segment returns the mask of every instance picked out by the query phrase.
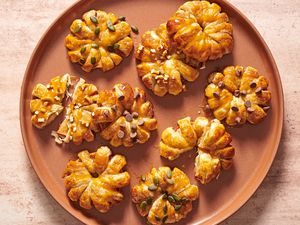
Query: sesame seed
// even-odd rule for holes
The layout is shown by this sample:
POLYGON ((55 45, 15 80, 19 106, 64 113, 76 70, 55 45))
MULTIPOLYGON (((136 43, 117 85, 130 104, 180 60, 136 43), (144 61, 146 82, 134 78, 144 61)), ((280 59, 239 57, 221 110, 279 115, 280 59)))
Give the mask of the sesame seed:
POLYGON ((35 111, 34 114, 37 115, 39 114, 39 111, 35 111))

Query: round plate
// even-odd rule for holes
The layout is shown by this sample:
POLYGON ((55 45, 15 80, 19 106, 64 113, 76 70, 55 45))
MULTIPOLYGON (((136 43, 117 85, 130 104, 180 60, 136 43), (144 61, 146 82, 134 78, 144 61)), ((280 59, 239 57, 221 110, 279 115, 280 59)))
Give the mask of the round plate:
MULTIPOLYGON (((205 69, 200 71, 200 77, 194 82, 187 85, 188 91, 178 96, 157 97, 147 90, 148 96, 155 107, 155 114, 159 123, 158 132, 153 132, 151 138, 147 143, 129 148, 111 148, 114 153, 124 154, 127 158, 127 168, 131 175, 131 185, 135 184, 139 174, 148 172, 152 166, 157 167, 162 165, 175 166, 187 173, 192 183, 197 184, 193 174, 195 150, 182 155, 179 159, 171 162, 160 157, 158 146, 161 132, 168 126, 176 126, 176 121, 186 116, 196 117, 200 107, 204 102, 204 91, 208 74, 229 65, 250 65, 256 68, 268 78, 272 95, 271 109, 266 119, 257 126, 245 125, 239 128, 227 128, 233 137, 233 144, 236 148, 236 155, 234 159, 234 165, 230 170, 222 172, 218 180, 204 186, 200 184, 200 199, 194 203, 192 212, 177 224, 216 224, 231 215, 247 201, 257 188, 265 176, 275 156, 280 139, 283 121, 283 97, 280 79, 275 63, 267 46, 253 25, 235 8, 227 2, 219 0, 215 0, 229 16, 234 28, 234 52, 219 60, 208 62, 205 69)), ((140 35, 132 35, 135 43, 139 42, 141 36, 146 30, 156 27, 168 19, 184 1, 176 0, 154 0, 150 1, 142 0, 103 0, 87 1, 78 2, 62 14, 47 31, 37 46, 32 56, 26 71, 23 83, 20 104, 21 128, 24 142, 28 155, 37 174, 48 191, 67 211, 86 224, 145 224, 145 219, 140 216, 131 201, 129 186, 123 190, 125 198, 119 205, 115 206, 106 214, 99 213, 95 210, 84 210, 68 200, 63 183, 62 173, 69 159, 75 158, 78 151, 85 149, 95 151, 100 145, 107 144, 98 137, 91 143, 85 143, 80 146, 73 145, 57 146, 50 135, 51 131, 57 129, 63 115, 56 119, 54 123, 40 131, 31 125, 29 105, 33 86, 38 82, 47 83, 53 76, 67 73, 84 78, 89 83, 95 84, 101 89, 111 89, 116 82, 127 82, 134 86, 146 89, 137 75, 135 64, 135 60, 132 54, 113 70, 105 73, 98 70, 88 73, 84 73, 79 66, 70 62, 67 56, 63 38, 68 34, 70 25, 75 18, 80 18, 83 13, 91 9, 98 9, 126 16, 129 23, 139 28, 140 35)))

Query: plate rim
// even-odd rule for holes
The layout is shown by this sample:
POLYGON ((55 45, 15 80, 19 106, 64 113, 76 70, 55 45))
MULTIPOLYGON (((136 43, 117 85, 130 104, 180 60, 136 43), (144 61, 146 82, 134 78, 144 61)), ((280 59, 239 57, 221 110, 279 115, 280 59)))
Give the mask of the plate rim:
MULTIPOLYGON (((275 145, 275 150, 273 150, 269 161, 262 170, 256 181, 251 185, 248 184, 240 196, 240 200, 235 204, 231 203, 227 208, 221 210, 218 214, 214 215, 206 220, 202 224, 219 224, 234 214, 246 204, 257 190, 265 178, 271 167, 278 151, 281 139, 284 121, 284 98, 282 82, 279 71, 274 58, 270 49, 260 33, 251 21, 234 5, 226 0, 218 0, 222 2, 233 11, 237 13, 242 18, 255 34, 264 48, 274 72, 273 79, 275 79, 280 91, 278 97, 282 106, 279 109, 278 121, 279 129, 277 132, 277 136, 275 145)), ((22 114, 26 100, 23 99, 26 89, 25 85, 28 81, 28 75, 32 69, 33 71, 35 65, 33 61, 34 57, 41 47, 42 42, 44 41, 50 31, 55 28, 59 21, 68 14, 72 12, 74 8, 76 8, 85 3, 85 0, 78 0, 62 11, 54 20, 43 33, 36 45, 31 55, 27 64, 22 83, 21 88, 19 106, 19 118, 22 138, 27 155, 35 173, 46 190, 50 195, 58 204, 61 207, 67 212, 79 221, 88 225, 89 219, 75 215, 74 211, 69 210, 63 202, 57 197, 53 190, 49 188, 45 179, 37 168, 37 164, 33 158, 33 154, 29 147, 27 136, 25 129, 25 118, 22 114)), ((96 221, 101 225, 104 223, 96 221)), ((214 3, 214 0, 207 0, 214 3)), ((200 224, 200 222, 197 222, 193 224, 200 224)), ((258 169, 262 169, 259 166, 258 169)))

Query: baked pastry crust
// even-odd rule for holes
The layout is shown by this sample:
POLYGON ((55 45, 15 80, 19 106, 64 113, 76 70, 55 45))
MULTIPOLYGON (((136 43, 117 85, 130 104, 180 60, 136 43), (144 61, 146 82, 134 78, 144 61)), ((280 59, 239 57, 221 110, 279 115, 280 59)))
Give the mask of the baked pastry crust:
MULTIPOLYGON (((109 140, 111 145, 115 147, 122 145, 126 147, 130 147, 135 143, 145 143, 150 137, 150 132, 157 129, 157 121, 154 117, 153 104, 149 101, 147 101, 145 93, 141 88, 130 89, 128 85, 127 89, 128 89, 127 93, 124 93, 124 100, 132 104, 124 104, 124 110, 122 115, 116 121, 112 123, 100 133, 101 137, 105 139, 105 140, 109 140)), ((117 88, 121 90, 124 86, 115 86, 114 90, 117 88)))
POLYGON ((149 101, 147 101, 145 93, 142 89, 137 88, 133 89, 129 84, 125 83, 116 84, 112 90, 104 90, 98 91, 97 87, 92 84, 88 84, 81 78, 74 89, 72 100, 67 109, 65 120, 61 124, 57 132, 61 137, 61 142, 68 143, 72 141, 74 144, 78 145, 85 141, 90 142, 95 140, 94 133, 99 132, 102 138, 109 141, 111 145, 116 147, 122 145, 129 147, 136 143, 145 143, 150 137, 150 131, 157 129, 157 121, 154 117, 153 104, 149 101))
POLYGON ((187 57, 197 61, 198 62, 204 62, 208 60, 214 60, 222 57, 232 51, 233 47, 232 25, 229 21, 227 14, 221 11, 221 7, 217 4, 206 1, 188 1, 179 7, 175 14, 167 21, 167 30, 170 37, 178 49, 182 51, 187 57))
POLYGON ((195 161, 195 177, 203 184, 209 183, 212 179, 217 179, 222 169, 229 169, 232 164, 232 160, 235 153, 234 147, 231 146, 232 139, 229 133, 225 129, 224 125, 221 124, 219 120, 215 119, 210 121, 204 117, 197 117, 193 122, 190 117, 186 117, 178 121, 178 128, 175 129, 170 127, 164 130, 162 134, 162 138, 160 144, 160 155, 170 160, 173 160, 177 158, 183 153, 192 149, 197 146, 198 150, 198 154, 195 161))
POLYGON ((32 114, 31 120, 33 125, 38 128, 42 128, 50 123, 63 111, 64 107, 62 106, 62 102, 66 94, 67 89, 70 83, 70 74, 66 74, 62 76, 57 76, 51 79, 50 83, 46 85, 39 83, 33 88, 32 94, 32 98, 33 98, 30 102, 30 110, 32 114))
POLYGON ((63 142, 68 143, 71 141, 77 145, 81 144, 84 140, 90 142, 94 140, 94 132, 100 132, 100 127, 95 121, 93 117, 94 112, 98 106, 97 105, 98 92, 97 87, 92 84, 88 84, 81 78, 76 85, 72 97, 72 102, 68 105, 65 118, 62 123, 61 123, 57 132, 60 136, 63 142))
POLYGON ((99 68, 105 71, 111 70, 120 63, 123 59, 129 55, 133 47, 133 42, 130 36, 131 28, 127 22, 120 20, 117 16, 112 13, 108 13, 98 10, 91 10, 83 14, 82 19, 75 19, 70 27, 71 34, 68 34, 64 41, 67 48, 70 59, 73 63, 79 63, 84 71, 89 72, 93 69, 99 68))
POLYGON ((96 152, 90 153, 86 150, 78 153, 78 158, 80 159, 69 161, 63 175, 63 177, 65 186, 68 193, 68 197, 73 201, 79 201, 79 205, 83 208, 90 209, 94 206, 99 212, 104 213, 108 212, 113 205, 118 203, 123 200, 123 195, 119 189, 128 185, 130 181, 130 176, 128 172, 122 172, 122 168, 126 165, 126 160, 124 156, 120 155, 116 155, 112 156, 110 149, 104 146, 99 148, 96 152))
POLYGON ((228 125, 233 126, 244 124, 247 121, 252 124, 258 124, 267 116, 267 112, 270 107, 271 93, 268 89, 268 81, 264 76, 260 75, 257 69, 249 66, 245 68, 241 66, 228 66, 221 72, 211 74, 208 79, 209 83, 205 90, 205 94, 207 98, 208 106, 212 110, 215 117, 220 120, 224 120, 228 125))
POLYGON ((158 169, 154 168, 151 169, 150 173, 142 176, 140 182, 131 188, 132 200, 136 205, 138 211, 141 216, 146 217, 150 224, 155 224, 172 223, 177 222, 186 216, 192 209, 192 202, 198 198, 198 187, 194 185, 190 184, 190 180, 184 172, 177 168, 173 168, 173 172, 169 167, 159 167, 158 169))
POLYGON ((199 75, 198 70, 191 66, 192 64, 187 62, 184 55, 182 54, 173 47, 169 39, 166 28, 166 24, 162 24, 157 28, 146 32, 142 35, 141 42, 136 49, 135 56, 139 61, 137 67, 138 74, 142 79, 146 87, 152 90, 155 95, 162 96, 168 93, 173 95, 177 95, 185 89, 184 81, 193 82, 199 75))

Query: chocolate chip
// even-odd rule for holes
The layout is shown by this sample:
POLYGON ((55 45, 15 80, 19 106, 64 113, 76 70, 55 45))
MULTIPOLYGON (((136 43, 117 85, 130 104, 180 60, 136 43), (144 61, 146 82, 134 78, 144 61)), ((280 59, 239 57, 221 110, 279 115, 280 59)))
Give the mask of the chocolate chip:
POLYGON ((134 99, 136 99, 140 97, 140 95, 138 91, 134 91, 134 99))
POLYGON ((133 118, 131 114, 127 114, 125 117, 126 121, 131 122, 132 122, 133 118))
POLYGON ((249 84, 250 88, 254 88, 258 85, 254 82, 252 82, 249 84))
POLYGON ((244 105, 245 105, 246 108, 250 108, 251 106, 251 102, 248 100, 247 100, 244 105))
POLYGON ((256 94, 261 94, 262 92, 262 88, 260 87, 258 87, 255 91, 256 94))
POLYGON ((234 92, 234 96, 239 97, 240 93, 240 91, 239 90, 235 90, 234 92))
POLYGON ((262 108, 264 109, 262 110, 266 111, 270 109, 270 106, 266 106, 262 108))
POLYGON ((214 92, 213 95, 215 98, 219 98, 220 96, 221 95, 217 92, 214 92))
POLYGON ((236 76, 240 77, 242 75, 242 71, 239 69, 237 69, 236 72, 236 76))
POLYGON ((118 132, 118 138, 122 139, 122 137, 123 139, 125 135, 124 131, 120 130, 118 132))
POLYGON ((133 139, 137 137, 137 132, 133 132, 131 133, 130 134, 130 138, 132 138, 133 139))
POLYGON ((119 126, 123 128, 127 127, 126 126, 125 123, 121 123, 119 126))
POLYGON ((225 86, 224 82, 222 81, 221 80, 218 84, 219 89, 220 88, 224 88, 225 86))
POLYGON ((240 94, 243 96, 247 95, 246 94, 246 90, 242 90, 241 92, 240 90, 240 94))
POLYGON ((132 115, 133 118, 138 118, 139 114, 137 112, 133 112, 132 115))
POLYGON ((234 112, 238 112, 239 111, 238 107, 234 106, 231 107, 231 108, 234 112))
POLYGON ((136 124, 133 124, 132 122, 131 126, 131 130, 135 131, 136 129, 137 131, 137 127, 136 124))
POLYGON ((144 119, 140 119, 138 122, 139 127, 140 126, 144 125, 145 122, 144 119))
POLYGON ((241 121, 241 118, 240 117, 236 117, 235 121, 236 121, 238 125, 241 121))
POLYGON ((248 109, 247 107, 247 111, 250 113, 254 112, 255 110, 253 108, 249 107, 248 109))

